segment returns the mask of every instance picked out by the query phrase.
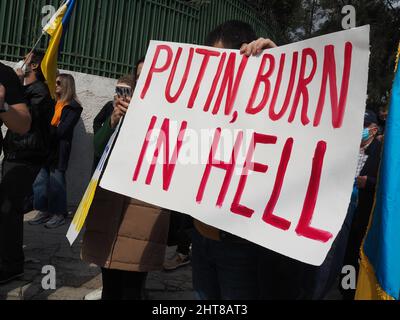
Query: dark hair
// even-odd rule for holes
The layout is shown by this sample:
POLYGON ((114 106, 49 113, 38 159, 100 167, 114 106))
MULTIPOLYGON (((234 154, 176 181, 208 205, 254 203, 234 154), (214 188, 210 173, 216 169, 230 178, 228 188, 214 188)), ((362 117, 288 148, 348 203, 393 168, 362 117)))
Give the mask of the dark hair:
POLYGON ((42 72, 42 70, 41 65, 45 55, 46 54, 42 51, 38 50, 34 50, 31 54, 31 59, 30 63, 33 64, 37 64, 38 66, 38 67, 35 72, 36 72, 36 75, 37 79, 44 82, 45 80, 45 78, 42 72))
POLYGON ((133 72, 133 75, 135 83, 135 85, 138 80, 137 76, 137 72, 139 65, 145 62, 145 57, 143 57, 139 59, 135 64, 133 72))
POLYGON ((226 49, 240 49, 244 43, 250 43, 258 38, 252 26, 247 23, 237 20, 230 20, 220 25, 210 32, 207 37, 206 44, 208 46, 213 46, 220 41, 221 41, 226 49))
POLYGON ((135 79, 130 75, 126 75, 118 79, 118 83, 123 83, 129 85, 133 90, 135 87, 135 79))

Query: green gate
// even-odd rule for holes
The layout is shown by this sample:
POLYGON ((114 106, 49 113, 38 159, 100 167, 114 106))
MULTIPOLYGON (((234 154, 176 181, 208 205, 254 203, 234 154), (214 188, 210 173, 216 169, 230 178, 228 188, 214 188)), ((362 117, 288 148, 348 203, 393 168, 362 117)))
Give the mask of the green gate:
MULTIPOLYGON (((176 1, 172 0, 78 0, 64 43, 59 65, 63 69, 114 78, 131 72, 135 62, 144 55, 150 40, 160 40, 202 44, 208 32, 220 23, 230 19, 238 19, 248 22, 253 25, 259 35, 273 37, 276 33, 263 23, 254 11, 241 0, 176 1)), ((47 5, 51 5, 56 8, 60 5, 60 1, 52 0, 14 0, 10 1, 0 1, 0 59, 12 61, 18 60, 30 50, 41 34, 41 26, 43 17, 42 8, 47 5)), ((40 44, 39 48, 46 48, 48 39, 44 37, 40 44)))

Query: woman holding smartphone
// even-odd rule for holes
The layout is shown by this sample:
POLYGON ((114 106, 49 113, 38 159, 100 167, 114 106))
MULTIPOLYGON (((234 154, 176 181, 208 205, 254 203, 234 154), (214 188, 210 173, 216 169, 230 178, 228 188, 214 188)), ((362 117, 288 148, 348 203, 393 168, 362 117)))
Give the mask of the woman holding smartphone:
MULTIPOLYGON (((96 189, 96 194, 88 215, 82 250, 82 259, 88 263, 93 263, 101 267, 103 284, 102 295, 102 300, 140 300, 144 298, 143 292, 148 272, 162 270, 168 236, 169 222, 169 214, 160 208, 100 188, 96 189)), ((112 114, 94 137, 95 151, 98 156, 102 154, 111 136, 128 110, 131 98, 128 93, 118 89, 116 103, 112 114)))
POLYGON ((66 221, 67 211, 66 172, 67 171, 72 145, 74 129, 78 122, 83 110, 77 97, 74 77, 68 74, 60 74, 56 80, 56 99, 57 101, 53 118, 51 122, 50 137, 50 152, 46 164, 39 173, 33 186, 34 196, 34 209, 38 211, 37 216, 28 223, 32 225, 39 225, 44 224, 47 229, 54 229, 64 225, 66 221))

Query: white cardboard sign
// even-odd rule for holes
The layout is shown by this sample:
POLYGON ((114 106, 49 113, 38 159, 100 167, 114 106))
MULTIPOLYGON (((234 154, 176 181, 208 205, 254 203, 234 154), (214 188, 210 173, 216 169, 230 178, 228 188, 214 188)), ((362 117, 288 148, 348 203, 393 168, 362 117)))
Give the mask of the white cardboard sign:
POLYGON ((314 265, 321 265, 341 228, 346 215, 354 182, 366 103, 369 60, 369 25, 296 43, 265 51, 258 57, 245 58, 237 50, 224 50, 187 44, 151 41, 142 74, 116 144, 101 182, 103 188, 162 207, 188 214, 203 222, 295 259, 314 265))

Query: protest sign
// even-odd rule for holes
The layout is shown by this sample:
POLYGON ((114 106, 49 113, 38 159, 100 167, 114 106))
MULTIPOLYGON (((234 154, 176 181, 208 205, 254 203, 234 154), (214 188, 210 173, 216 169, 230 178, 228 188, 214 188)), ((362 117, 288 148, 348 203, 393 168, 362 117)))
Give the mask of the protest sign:
POLYGON ((226 50, 194 45, 151 41, 143 71, 121 131, 100 184, 102 188, 162 207, 188 214, 203 222, 295 259, 314 265, 322 264, 345 219, 354 183, 366 102, 369 55, 369 25, 268 50, 257 57, 245 57, 235 50, 226 50))

